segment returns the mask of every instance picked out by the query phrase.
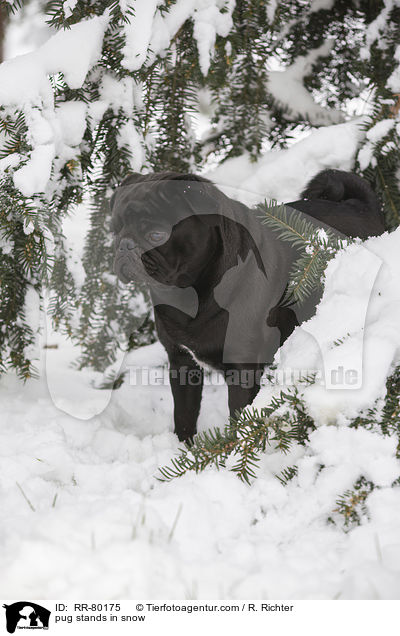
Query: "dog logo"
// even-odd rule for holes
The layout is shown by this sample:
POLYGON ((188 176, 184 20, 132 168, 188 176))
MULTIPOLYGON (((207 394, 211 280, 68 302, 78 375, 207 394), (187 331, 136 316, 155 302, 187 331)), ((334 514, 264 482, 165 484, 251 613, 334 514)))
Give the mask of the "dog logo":
POLYGON ((6 611, 6 625, 8 633, 13 634, 16 629, 48 629, 49 621, 51 612, 47 609, 35 603, 28 601, 20 601, 9 605, 5 604, 3 606, 6 611))

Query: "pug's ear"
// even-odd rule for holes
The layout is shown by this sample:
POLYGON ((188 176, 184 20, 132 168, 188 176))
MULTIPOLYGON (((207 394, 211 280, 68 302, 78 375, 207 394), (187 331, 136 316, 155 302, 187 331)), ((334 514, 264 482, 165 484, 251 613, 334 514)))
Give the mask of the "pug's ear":
POLYGON ((121 231, 122 227, 122 223, 121 223, 120 219, 113 216, 111 219, 109 226, 110 230, 113 234, 117 234, 121 231))
POLYGON ((146 178, 146 176, 139 173, 132 173, 123 179, 123 181, 118 185, 121 186, 131 185, 133 184, 146 179, 147 177, 148 179, 148 174, 146 178))
POLYGON ((199 182, 198 181, 185 183, 181 194, 186 204, 188 204, 195 214, 201 217, 202 222, 209 226, 219 225, 221 216, 218 213, 221 207, 221 203, 219 199, 219 193, 213 184, 206 182, 199 182))
POLYGON ((137 173, 132 173, 123 179, 123 180, 113 194, 110 199, 109 206, 110 204, 110 210, 112 211, 114 205, 117 192, 119 187, 123 186, 132 185, 138 182, 149 179, 148 178, 148 174, 147 176, 137 173))

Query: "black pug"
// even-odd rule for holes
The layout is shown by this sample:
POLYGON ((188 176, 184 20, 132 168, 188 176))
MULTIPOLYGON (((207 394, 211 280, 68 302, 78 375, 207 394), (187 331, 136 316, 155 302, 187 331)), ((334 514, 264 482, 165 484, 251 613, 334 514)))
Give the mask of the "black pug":
MULTIPOLYGON (((320 296, 314 293, 303 307, 283 301, 291 267, 298 254, 288 242, 279 239, 277 233, 261 222, 261 213, 227 197, 208 180, 198 176, 164 172, 159 174, 129 175, 111 197, 112 223, 116 249, 114 271, 122 282, 138 280, 149 283, 158 335, 168 354, 170 366, 170 382, 174 400, 175 431, 180 440, 190 440, 195 433, 202 392, 204 364, 222 372, 227 383, 230 415, 235 414, 253 401, 260 387, 260 379, 265 366, 272 361, 277 350, 298 324, 312 315, 320 296)), ((367 183, 357 175, 336 170, 324 170, 314 177, 302 193, 302 199, 285 205, 314 221, 316 227, 333 228, 343 236, 364 238, 384 232, 382 213, 377 198, 367 183)))

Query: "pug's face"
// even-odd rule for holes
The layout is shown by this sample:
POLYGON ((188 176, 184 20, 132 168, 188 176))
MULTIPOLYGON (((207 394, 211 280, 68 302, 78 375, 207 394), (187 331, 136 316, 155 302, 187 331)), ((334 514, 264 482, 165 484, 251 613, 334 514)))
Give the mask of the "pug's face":
POLYGON ((218 251, 219 239, 218 227, 211 219, 212 215, 201 213, 216 209, 216 203, 200 184, 183 180, 152 180, 150 176, 143 181, 139 181, 119 186, 111 199, 112 215, 112 228, 115 238, 114 272, 122 282, 141 281, 157 286, 157 284, 181 287, 188 287, 195 284, 201 277, 202 273, 218 251))

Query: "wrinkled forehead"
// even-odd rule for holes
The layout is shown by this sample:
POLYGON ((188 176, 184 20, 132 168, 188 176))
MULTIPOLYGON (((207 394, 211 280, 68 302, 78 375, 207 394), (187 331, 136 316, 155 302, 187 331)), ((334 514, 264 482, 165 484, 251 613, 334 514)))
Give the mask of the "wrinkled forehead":
POLYGON ((132 184, 118 187, 113 197, 112 204, 113 216, 125 223, 131 222, 143 218, 151 220, 163 220, 168 222, 175 223, 190 216, 204 212, 209 206, 206 201, 205 184, 183 180, 165 180, 161 182, 132 184))
POLYGON ((114 200, 112 206, 112 213, 114 218, 125 223, 130 222, 134 222, 145 216, 150 217, 157 214, 157 206, 150 206, 148 197, 144 196, 138 196, 132 188, 128 186, 122 186, 117 189, 114 196, 114 200))

